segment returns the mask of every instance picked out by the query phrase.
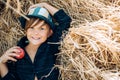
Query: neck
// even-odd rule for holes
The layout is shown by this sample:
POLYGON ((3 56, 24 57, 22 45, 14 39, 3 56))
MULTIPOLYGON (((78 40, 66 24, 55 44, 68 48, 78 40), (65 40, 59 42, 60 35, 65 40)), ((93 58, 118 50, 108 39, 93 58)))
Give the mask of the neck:
POLYGON ((37 50, 40 45, 38 45, 28 44, 25 48, 25 49, 27 52, 32 61, 33 63, 34 61, 34 60, 37 50))

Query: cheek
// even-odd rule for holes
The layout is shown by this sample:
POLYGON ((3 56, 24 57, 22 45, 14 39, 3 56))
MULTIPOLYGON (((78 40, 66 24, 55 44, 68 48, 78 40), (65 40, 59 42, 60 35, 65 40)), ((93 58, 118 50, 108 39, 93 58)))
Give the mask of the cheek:
POLYGON ((31 36, 31 32, 28 32, 27 30, 26 35, 28 37, 30 37, 31 36))
POLYGON ((49 34, 49 33, 44 32, 46 33, 41 33, 40 36, 41 36, 45 39, 48 38, 49 34))
POLYGON ((33 31, 28 29, 26 32, 26 34, 30 34, 35 33, 33 31))
POLYGON ((48 34, 46 33, 41 33, 40 35, 44 37, 47 37, 48 34))
POLYGON ((26 35, 29 35, 29 32, 26 32, 26 35))

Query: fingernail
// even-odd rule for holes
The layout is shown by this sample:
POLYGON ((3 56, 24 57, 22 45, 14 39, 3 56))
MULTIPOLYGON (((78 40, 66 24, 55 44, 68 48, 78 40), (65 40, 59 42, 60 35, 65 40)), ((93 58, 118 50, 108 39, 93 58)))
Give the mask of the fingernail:
POLYGON ((18 58, 20 55, 17 55, 18 58))
POLYGON ((18 52, 21 52, 19 49, 18 52))

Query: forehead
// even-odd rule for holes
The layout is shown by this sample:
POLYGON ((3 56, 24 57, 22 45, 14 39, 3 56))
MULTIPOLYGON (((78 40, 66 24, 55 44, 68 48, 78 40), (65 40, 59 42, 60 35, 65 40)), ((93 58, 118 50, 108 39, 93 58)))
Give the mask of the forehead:
POLYGON ((49 24, 43 20, 39 19, 40 18, 35 18, 37 19, 34 19, 31 25, 32 27, 37 25, 42 26, 44 25, 49 26, 49 24))
POLYGON ((34 23, 30 26, 33 27, 37 26, 40 27, 48 27, 49 25, 43 20, 38 20, 34 21, 34 23))
POLYGON ((26 30, 30 27, 34 27, 34 26, 38 25, 42 24, 40 25, 45 25, 49 27, 50 27, 49 24, 48 25, 45 21, 38 18, 30 18, 30 20, 26 22, 26 25, 25 30, 26 30))

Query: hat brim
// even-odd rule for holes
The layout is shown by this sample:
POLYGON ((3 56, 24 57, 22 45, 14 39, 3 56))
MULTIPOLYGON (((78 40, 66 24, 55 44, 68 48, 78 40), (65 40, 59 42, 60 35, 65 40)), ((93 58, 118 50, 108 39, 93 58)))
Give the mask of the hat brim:
MULTIPOLYGON (((26 15, 26 17, 31 18, 38 18, 45 21, 47 23, 48 23, 51 29, 54 30, 54 23, 49 21, 48 19, 43 16, 37 15, 26 15)), ((21 24, 21 26, 24 30, 25 29, 26 21, 27 20, 23 17, 20 17, 18 18, 21 24)))

